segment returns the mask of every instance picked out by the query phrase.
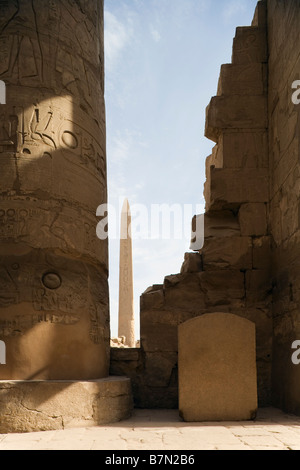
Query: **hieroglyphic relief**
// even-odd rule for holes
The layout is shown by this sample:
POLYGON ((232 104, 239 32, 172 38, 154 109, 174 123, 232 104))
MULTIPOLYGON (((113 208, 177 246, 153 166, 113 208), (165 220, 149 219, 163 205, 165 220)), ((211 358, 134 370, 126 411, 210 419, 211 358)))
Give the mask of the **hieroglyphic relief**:
MULTIPOLYGON (((2 314, 0 321, 0 335, 5 336, 15 335, 32 327, 38 323, 44 322, 71 325, 77 324, 85 311, 88 315, 90 322, 89 336, 91 341, 96 344, 100 344, 105 335, 109 336, 107 320, 108 309, 105 280, 98 275, 92 270, 87 273, 83 265, 80 272, 77 265, 74 272, 66 271, 67 265, 63 259, 48 258, 48 263, 55 264, 57 269, 52 272, 46 271, 49 266, 41 264, 35 267, 35 261, 40 258, 37 254, 29 256, 25 256, 17 263, 12 259, 10 265, 0 269, 1 288, 0 293, 0 307, 7 309, 10 305, 14 305, 15 311, 2 314), (33 305, 29 314, 27 307, 22 314, 24 302, 29 302, 33 305), (90 292, 86 289, 90 285, 90 292)), ((43 258, 46 263, 47 258, 43 258)))
POLYGON ((98 15, 93 2, 85 5, 84 9, 89 12, 87 16, 75 2, 60 2, 52 0, 41 2, 42 1, 27 2, 23 1, 13 9, 8 10, 2 2, 0 6, 3 17, 7 17, 7 22, 2 26, 0 78, 4 77, 11 83, 23 86, 40 86, 54 88, 56 94, 63 95, 66 91, 76 97, 84 108, 99 122, 105 119, 102 107, 98 100, 103 93, 103 55, 98 48, 93 48, 89 45, 98 41, 100 34, 99 30, 100 25, 95 21, 98 15), (36 29, 27 27, 31 24, 36 24, 36 29))
POLYGON ((237 64, 240 63, 261 63, 267 61, 267 53, 266 38, 265 33, 258 28, 248 27, 241 27, 237 29, 236 36, 234 40, 233 47, 233 63, 237 64))
POLYGON ((95 257, 104 263, 105 257, 104 252, 104 248, 98 238, 94 236, 96 219, 90 215, 81 211, 80 208, 68 207, 62 208, 59 202, 45 203, 37 205, 32 201, 20 198, 19 201, 6 201, 5 198, 0 198, 0 238, 3 242, 11 240, 15 242, 25 242, 29 246, 43 249, 51 247, 60 249, 64 252, 75 252, 95 257))
MULTIPOLYGON (((72 118, 72 110, 70 104, 67 106, 71 109, 67 112, 62 112, 59 106, 59 97, 55 100, 46 101, 36 106, 31 106, 24 110, 20 107, 14 109, 15 114, 2 113, 0 116, 0 151, 7 151, 8 148, 14 151, 18 150, 21 154, 29 155, 32 157, 50 156, 55 152, 60 152, 72 165, 76 165, 92 174, 101 180, 104 186, 106 183, 106 175, 105 154, 99 139, 100 133, 96 131, 95 124, 88 130, 81 124, 77 124, 72 118), (55 105, 50 103, 57 101, 55 105)), ((60 105, 66 108, 66 104, 63 100, 60 105)))
MULTIPOLYGON (((0 1, 0 77, 7 85, 8 103, 0 112, 0 243, 0 334, 12 337, 29 333, 34 336, 39 329, 34 326, 43 323, 64 325, 63 329, 41 324, 43 331, 63 332, 69 325, 66 344, 78 341, 78 334, 81 330, 85 354, 100 358, 98 377, 107 372, 107 365, 100 357, 109 342, 109 324, 107 270, 107 244, 96 237, 96 208, 106 197, 105 115, 103 88, 103 0, 24 0, 0 1), (102 282, 94 282, 98 275, 102 282)), ((26 368, 35 370, 35 357, 30 357, 26 368)), ((75 376, 80 379, 81 372, 75 376)))

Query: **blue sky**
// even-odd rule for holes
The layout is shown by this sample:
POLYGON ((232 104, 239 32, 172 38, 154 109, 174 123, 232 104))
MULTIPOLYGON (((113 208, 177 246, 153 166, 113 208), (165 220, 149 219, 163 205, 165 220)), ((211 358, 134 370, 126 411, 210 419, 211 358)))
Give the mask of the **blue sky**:
MULTIPOLYGON (((205 179, 205 160, 215 144, 204 137, 205 109, 211 99, 216 93, 221 64, 231 62, 232 44, 236 26, 250 26, 257 0, 105 0, 105 88, 107 132, 108 201, 118 213, 126 196, 134 209, 140 204, 150 211, 152 204, 189 204, 198 211, 203 203, 203 186, 205 179)), ((139 339, 139 296, 152 284, 162 284, 165 276, 179 272, 186 252, 190 251, 188 237, 151 240, 142 235, 133 239, 133 260, 136 326, 136 334, 139 339)), ((119 243, 114 230, 109 243, 111 335, 117 336, 119 243)))

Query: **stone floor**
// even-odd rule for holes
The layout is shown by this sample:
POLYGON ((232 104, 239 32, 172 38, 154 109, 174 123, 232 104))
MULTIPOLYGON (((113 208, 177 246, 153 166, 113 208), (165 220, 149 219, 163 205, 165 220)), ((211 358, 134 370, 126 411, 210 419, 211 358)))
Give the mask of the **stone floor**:
POLYGON ((184 423, 179 419, 177 410, 134 410, 133 416, 128 420, 114 424, 88 428, 82 428, 22 434, 0 434, 0 450, 142 450, 266 450, 300 450, 300 417, 288 415, 274 408, 260 409, 256 420, 249 422, 195 423, 184 423))

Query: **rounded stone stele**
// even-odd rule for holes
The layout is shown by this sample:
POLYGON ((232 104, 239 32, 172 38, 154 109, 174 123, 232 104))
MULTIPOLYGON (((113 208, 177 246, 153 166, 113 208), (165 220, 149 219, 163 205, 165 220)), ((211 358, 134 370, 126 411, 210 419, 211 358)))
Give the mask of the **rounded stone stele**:
POLYGON ((186 421, 239 421, 255 419, 257 409, 256 339, 255 323, 239 316, 227 313, 209 313, 190 320, 178 326, 178 361, 179 383, 179 409, 181 417, 186 421))

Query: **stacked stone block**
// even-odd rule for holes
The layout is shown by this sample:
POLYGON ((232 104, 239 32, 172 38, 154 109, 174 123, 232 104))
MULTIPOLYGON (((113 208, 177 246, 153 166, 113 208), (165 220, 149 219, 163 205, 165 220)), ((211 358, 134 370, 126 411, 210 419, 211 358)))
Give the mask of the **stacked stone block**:
MULTIPOLYGON (((163 285, 150 287, 141 297, 141 343, 139 373, 131 375, 136 386, 135 397, 136 405, 151 407, 177 407, 177 331, 179 325, 192 318, 215 312, 232 313, 253 321, 256 327, 256 354, 259 406, 272 404, 292 413, 300 414, 300 365, 293 362, 293 343, 300 340, 300 327, 299 198, 300 180, 299 165, 300 105, 292 102, 293 82, 300 80, 300 0, 266 0, 258 2, 251 27, 237 28, 233 44, 232 63, 221 66, 217 95, 213 97, 207 109, 206 136, 216 144, 206 162, 206 181, 204 191, 206 201, 204 245, 200 252, 186 253, 180 274, 166 277, 163 285)), ((200 218, 195 216, 193 224, 200 218)))

